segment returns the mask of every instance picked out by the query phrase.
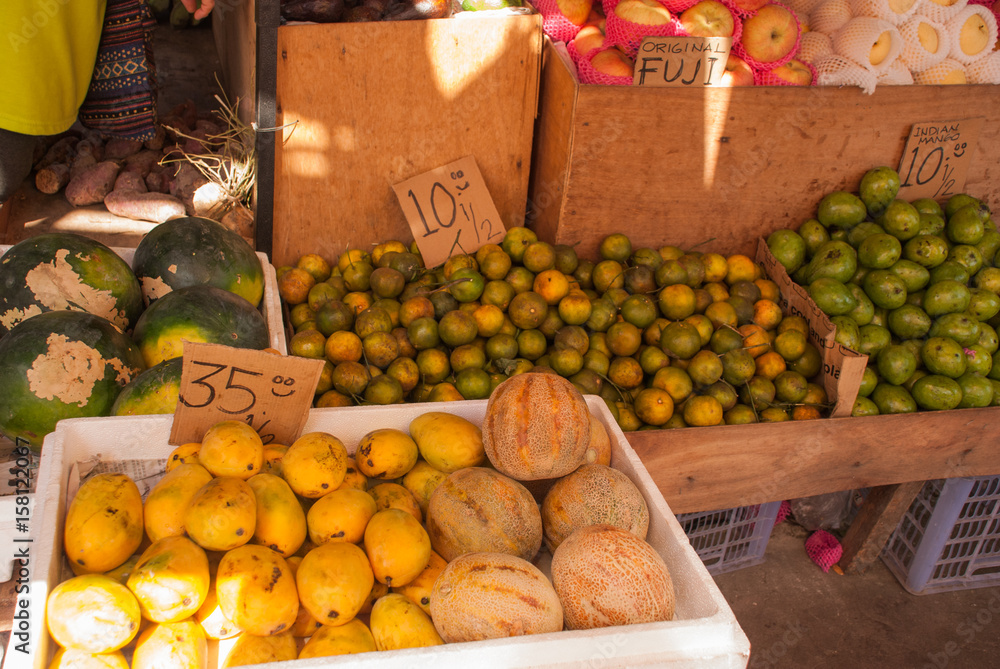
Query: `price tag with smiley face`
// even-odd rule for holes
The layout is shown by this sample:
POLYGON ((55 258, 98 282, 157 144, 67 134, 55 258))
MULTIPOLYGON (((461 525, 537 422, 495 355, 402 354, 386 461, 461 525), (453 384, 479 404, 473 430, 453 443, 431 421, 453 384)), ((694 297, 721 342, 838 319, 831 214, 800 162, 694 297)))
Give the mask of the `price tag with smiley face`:
POLYGON ((191 442, 199 442, 210 427, 223 420, 237 420, 249 424, 257 431, 265 445, 270 443, 289 444, 299 437, 307 417, 324 364, 324 360, 277 355, 264 351, 240 349, 223 345, 185 342, 180 389, 169 442, 175 445, 191 442))

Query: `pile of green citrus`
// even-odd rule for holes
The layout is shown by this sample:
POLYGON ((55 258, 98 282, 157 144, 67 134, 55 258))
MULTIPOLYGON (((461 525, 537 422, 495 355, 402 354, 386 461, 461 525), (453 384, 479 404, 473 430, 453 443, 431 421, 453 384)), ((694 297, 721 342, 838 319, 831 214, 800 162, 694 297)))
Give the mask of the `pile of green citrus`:
POLYGON ((505 378, 531 370, 553 372, 570 379, 583 393, 601 395, 624 430, 819 418, 828 402, 822 387, 809 381, 821 372, 821 354, 809 341, 804 319, 782 315, 777 287, 748 256, 685 251, 673 246, 634 249, 627 236, 615 233, 602 240, 597 262, 578 258, 573 248, 539 241, 532 229, 510 228, 500 245, 486 245, 472 254, 454 256, 438 268, 425 268, 416 249, 397 241, 382 242, 369 252, 350 248, 332 263, 315 254, 301 256, 294 267, 278 267, 279 290, 295 332, 290 341, 290 354, 327 360, 316 395, 316 406, 483 399, 505 378))
POLYGON ((796 281, 802 285, 837 328, 836 340, 870 358, 853 412, 855 416, 1000 405, 1000 356, 994 357, 998 347, 997 328, 1000 324, 1000 236, 987 204, 968 194, 953 194, 942 206, 932 198, 908 202, 896 197, 900 187, 899 174, 885 166, 867 171, 856 193, 838 191, 826 195, 819 203, 816 218, 805 221, 797 231, 781 229, 768 236, 768 245, 796 281))

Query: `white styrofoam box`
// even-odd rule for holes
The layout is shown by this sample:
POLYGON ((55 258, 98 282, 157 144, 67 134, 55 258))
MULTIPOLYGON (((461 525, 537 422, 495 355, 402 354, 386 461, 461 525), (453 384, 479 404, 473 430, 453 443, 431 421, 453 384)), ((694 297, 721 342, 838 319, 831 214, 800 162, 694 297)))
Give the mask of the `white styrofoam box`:
MULTIPOLYGON (((284 355, 288 354, 275 268, 264 253, 256 252, 262 266, 264 278, 264 294, 259 308, 266 320, 269 334, 270 346, 284 355)), ((111 247, 113 251, 121 257, 131 266, 134 256, 135 249, 127 247, 111 247)), ((9 245, 0 245, 0 257, 12 247, 9 245)))
MULTIPOLYGON (((411 669, 416 666, 462 669, 473 667, 620 667, 649 666, 734 669, 747 667, 750 644, 720 591, 688 541, 678 522, 601 399, 589 396, 588 406, 607 428, 613 444, 612 466, 629 476, 643 494, 651 512, 647 540, 664 559, 672 575, 676 596, 676 612, 673 621, 535 635, 423 648, 291 661, 272 665, 277 669, 314 669, 328 667, 411 669)), ((142 491, 158 479, 172 446, 168 442, 173 415, 69 419, 60 422, 44 443, 38 481, 39 496, 33 519, 30 634, 33 656, 9 652, 3 669, 44 669, 54 647, 44 629, 44 599, 63 574, 62 531, 67 499, 78 484, 81 470, 90 470, 98 461, 152 460, 151 475, 136 482, 142 491)), ((488 400, 443 403, 311 409, 303 432, 324 431, 339 437, 352 454, 363 435, 376 428, 406 429, 415 417, 429 411, 446 411, 481 425, 488 400)), ((212 662, 217 664, 227 649, 211 644, 212 662)), ((12 634, 11 645, 19 640, 12 634)))

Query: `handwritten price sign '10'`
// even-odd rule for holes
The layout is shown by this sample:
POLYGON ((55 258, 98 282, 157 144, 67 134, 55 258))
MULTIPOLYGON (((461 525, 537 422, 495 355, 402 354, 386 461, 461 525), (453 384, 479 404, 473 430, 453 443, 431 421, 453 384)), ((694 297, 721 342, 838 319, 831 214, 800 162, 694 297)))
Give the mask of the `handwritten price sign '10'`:
POLYGON ((199 441, 212 425, 225 420, 239 420, 252 426, 260 435, 263 442, 289 444, 298 437, 306 419, 323 366, 322 360, 273 355, 269 353, 209 344, 194 344, 189 342, 185 345, 179 396, 169 443, 176 444, 199 441))
POLYGON ((969 167, 983 122, 982 118, 914 124, 905 146, 898 170, 902 182, 898 196, 910 201, 921 198, 943 200, 963 190, 969 167))
POLYGON ((397 184, 393 187, 427 267, 433 267, 459 253, 473 253, 484 244, 501 242, 505 234, 505 229, 474 158, 468 156, 397 184))

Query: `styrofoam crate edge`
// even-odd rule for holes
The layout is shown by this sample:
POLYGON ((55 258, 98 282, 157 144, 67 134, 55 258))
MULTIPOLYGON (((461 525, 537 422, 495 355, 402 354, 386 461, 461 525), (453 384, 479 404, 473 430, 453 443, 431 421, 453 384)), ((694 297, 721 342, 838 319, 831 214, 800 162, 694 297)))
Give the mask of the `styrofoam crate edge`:
MULTIPOLYGON (((677 616, 674 621, 591 630, 583 630, 417 649, 277 663, 274 669, 317 669, 321 666, 404 669, 420 665, 460 669, 488 664, 492 667, 649 666, 704 668, 714 667, 745 668, 749 659, 749 642, 715 583, 688 542, 678 522, 601 399, 588 396, 588 405, 608 429, 613 445, 613 465, 631 477, 642 492, 650 509, 650 532, 646 540, 662 554, 672 572, 677 600, 677 616)), ((46 438, 39 473, 39 490, 45 490, 36 504, 34 523, 31 637, 35 649, 34 658, 8 654, 4 669, 44 669, 51 650, 43 620, 44 603, 51 585, 59 581, 62 565, 61 531, 71 464, 102 453, 105 460, 124 453, 130 458, 165 457, 171 448, 167 443, 173 415, 150 416, 72 419, 59 422, 56 431, 46 438), (89 447, 87 439, 99 447, 89 447), (115 439, 106 438, 110 430, 115 439)), ((481 424, 487 400, 311 410, 303 431, 323 430, 335 433, 352 452, 362 436, 376 427, 406 428, 413 417, 428 411, 447 411, 481 424)))

